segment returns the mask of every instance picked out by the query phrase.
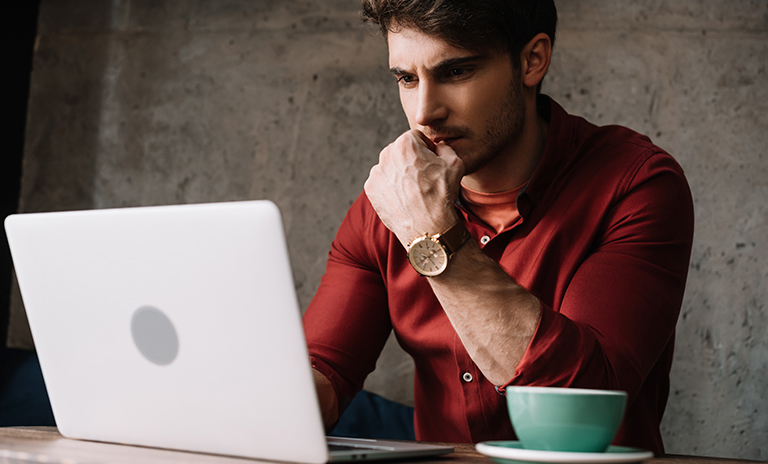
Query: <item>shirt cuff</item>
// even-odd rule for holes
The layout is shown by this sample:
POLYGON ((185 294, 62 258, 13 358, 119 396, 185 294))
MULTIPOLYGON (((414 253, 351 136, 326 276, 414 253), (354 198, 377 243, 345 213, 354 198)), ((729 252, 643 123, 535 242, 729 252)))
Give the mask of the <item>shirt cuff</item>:
POLYGON ((535 364, 541 362, 542 356, 546 350, 551 338, 555 336, 556 326, 559 325, 557 319, 563 316, 561 316, 542 302, 540 319, 532 337, 515 371, 515 376, 506 383, 502 385, 495 386, 496 391, 501 395, 506 396, 505 388, 511 385, 535 385, 536 379, 532 378, 529 374, 535 364))
POLYGON ((339 382, 339 378, 334 370, 325 362, 321 359, 314 356, 310 356, 310 360, 312 368, 318 371, 329 380, 333 388, 337 398, 339 409, 339 418, 350 404, 354 394, 350 395, 345 393, 339 382))

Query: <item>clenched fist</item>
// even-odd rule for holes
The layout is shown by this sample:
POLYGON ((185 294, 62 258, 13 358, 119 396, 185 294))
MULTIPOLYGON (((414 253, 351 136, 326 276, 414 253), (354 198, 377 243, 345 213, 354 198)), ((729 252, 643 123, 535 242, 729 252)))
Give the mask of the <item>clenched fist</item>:
POLYGON ((454 204, 459 193, 461 180, 464 174, 464 164, 451 147, 441 141, 435 144, 421 132, 417 130, 411 130, 404 133, 396 140, 381 151, 378 164, 373 167, 365 184, 366 195, 385 226, 393 232, 404 246, 425 233, 432 235, 444 232, 459 219, 454 204))

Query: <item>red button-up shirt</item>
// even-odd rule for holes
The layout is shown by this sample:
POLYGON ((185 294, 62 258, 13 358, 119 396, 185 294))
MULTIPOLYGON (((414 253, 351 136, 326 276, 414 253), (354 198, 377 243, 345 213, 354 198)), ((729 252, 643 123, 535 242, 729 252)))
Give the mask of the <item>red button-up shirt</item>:
MULTIPOLYGON (((516 282, 541 300, 543 316, 509 385, 534 385, 625 390, 629 393, 626 415, 614 443, 664 452, 659 426, 669 393, 669 373, 673 355, 675 328, 684 292, 693 234, 693 208, 690 192, 681 168, 673 158, 641 135, 620 126, 598 127, 568 113, 547 97, 540 98, 539 113, 550 122, 544 153, 529 184, 516 201, 521 218, 499 234, 464 208, 460 208, 467 228, 486 254, 499 263, 516 282)), ((467 442, 515 438, 503 396, 487 381, 467 353, 426 280, 410 268, 403 245, 381 222, 364 194, 352 205, 334 240, 321 286, 303 318, 312 364, 330 379, 343 405, 349 401, 371 371, 392 328, 400 344, 415 359, 415 424, 417 440, 467 442)))

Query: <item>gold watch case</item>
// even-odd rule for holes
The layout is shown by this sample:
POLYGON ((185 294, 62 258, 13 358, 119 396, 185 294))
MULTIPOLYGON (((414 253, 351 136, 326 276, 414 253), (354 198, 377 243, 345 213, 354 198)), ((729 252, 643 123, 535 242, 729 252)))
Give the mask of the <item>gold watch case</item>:
POLYGON ((462 247, 471 236, 461 221, 459 221, 442 234, 432 236, 426 234, 415 239, 408 247, 408 258, 411 265, 420 275, 430 277, 436 276, 441 274, 446 270, 451 256, 462 247))
POLYGON ((440 275, 447 267, 449 256, 442 244, 434 237, 426 235, 416 239, 410 246, 408 253, 408 258, 411 265, 419 274, 430 277, 440 275))

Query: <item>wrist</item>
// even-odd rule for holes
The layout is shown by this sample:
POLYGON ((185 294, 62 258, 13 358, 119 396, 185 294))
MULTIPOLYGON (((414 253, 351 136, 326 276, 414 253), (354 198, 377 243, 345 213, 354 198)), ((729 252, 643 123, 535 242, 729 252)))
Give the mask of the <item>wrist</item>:
POLYGON ((433 235, 426 233, 407 245, 407 254, 409 262, 415 271, 423 276, 434 277, 443 273, 448 267, 451 257, 467 243, 471 237, 462 220, 458 220, 443 232, 433 235))

